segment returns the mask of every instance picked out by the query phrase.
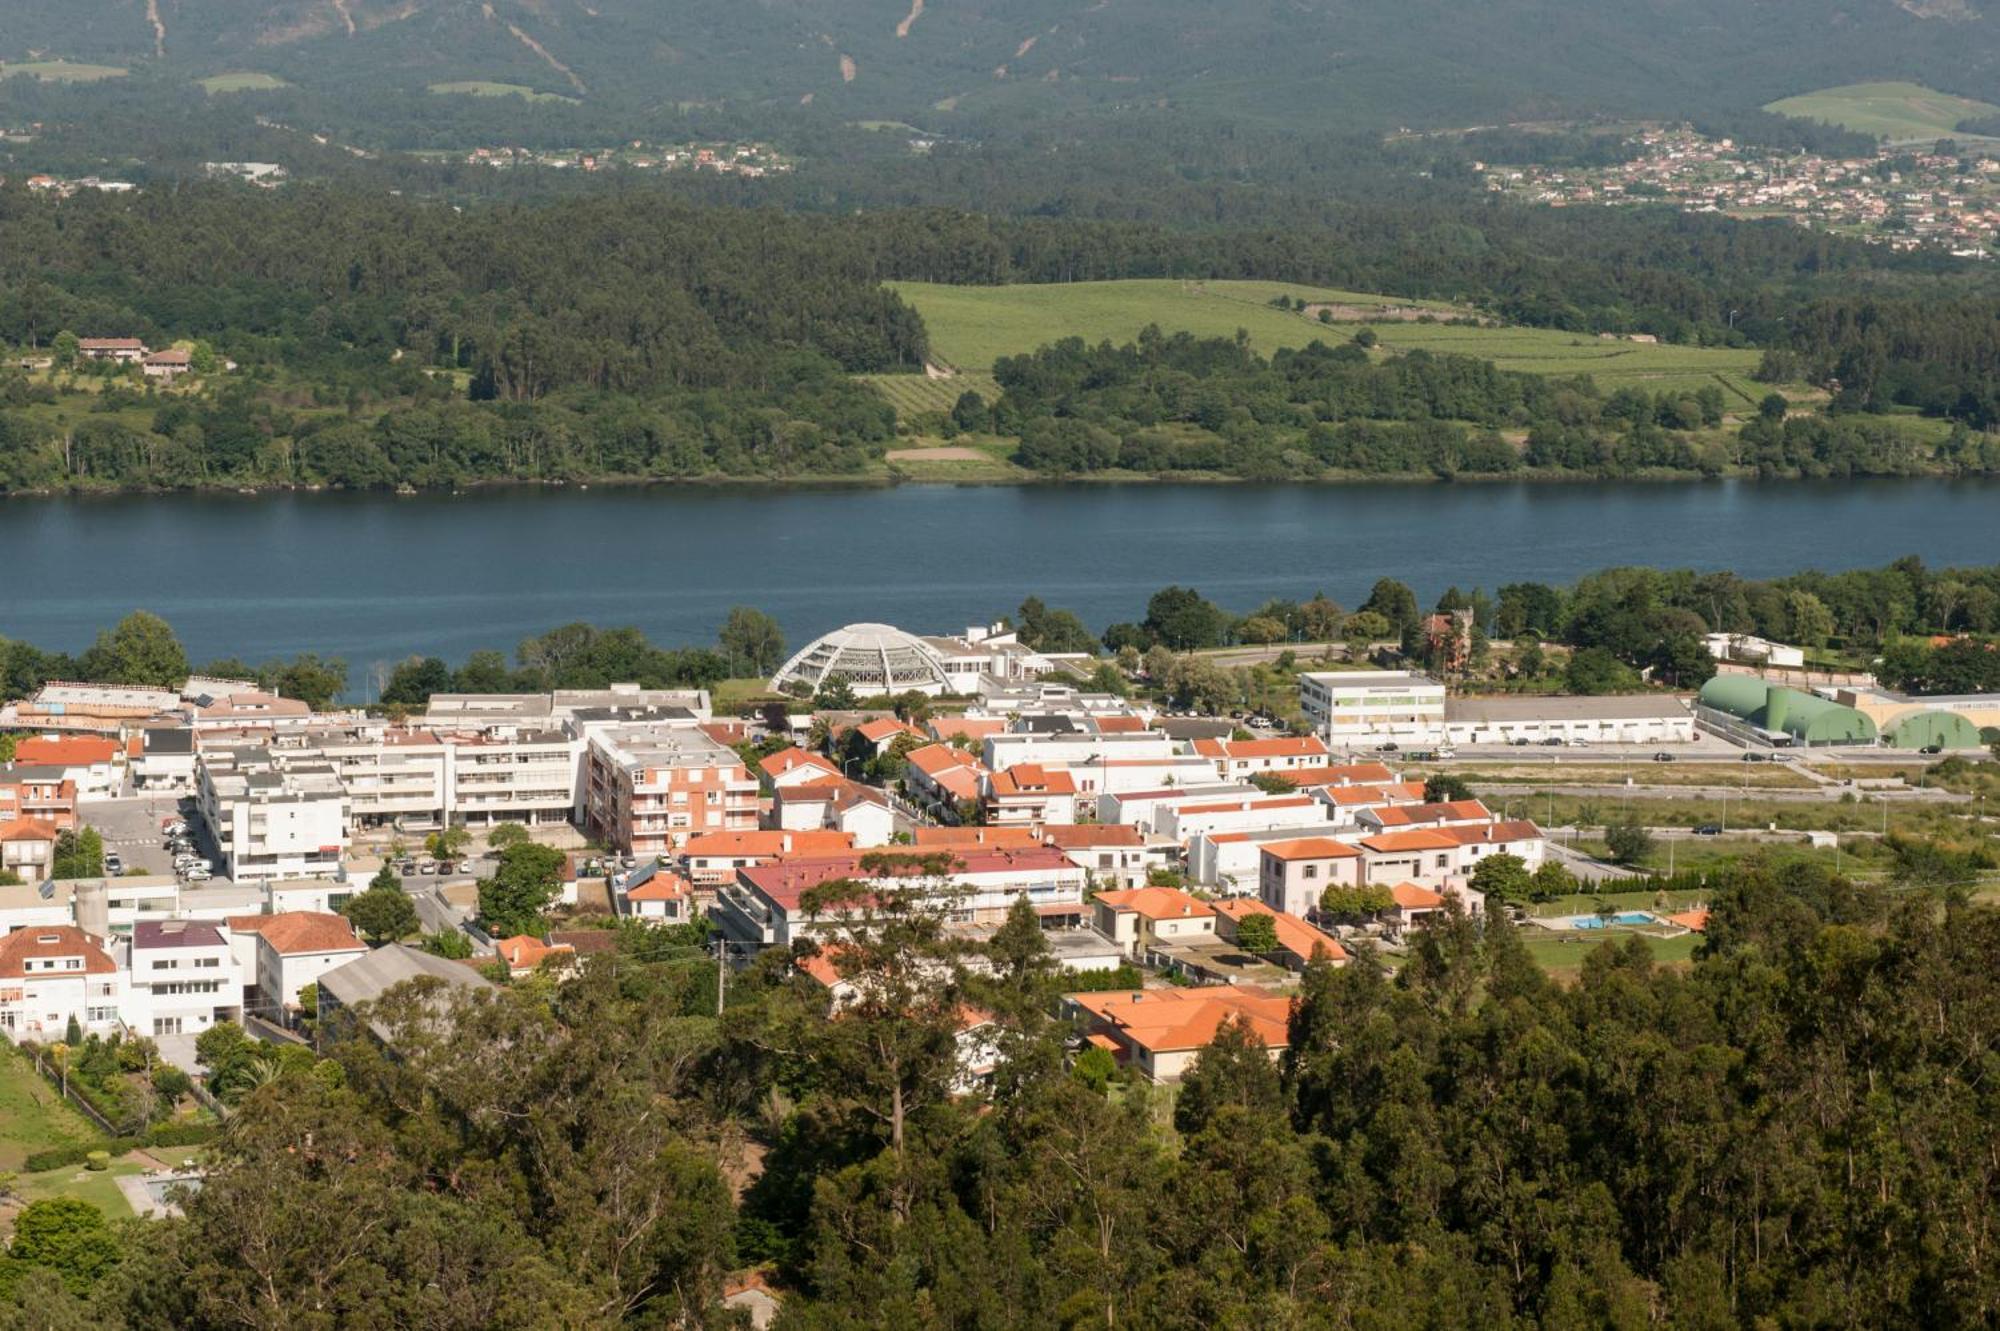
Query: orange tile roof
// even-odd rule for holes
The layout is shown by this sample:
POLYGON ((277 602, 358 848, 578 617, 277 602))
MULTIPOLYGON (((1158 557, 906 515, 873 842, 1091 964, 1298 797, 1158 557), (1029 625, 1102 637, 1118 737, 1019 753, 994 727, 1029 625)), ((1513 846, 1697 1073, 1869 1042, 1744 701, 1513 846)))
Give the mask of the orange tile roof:
POLYGON ((921 735, 921 732, 901 721, 892 717, 878 719, 864 723, 856 728, 863 738, 873 744, 882 744, 901 734, 921 735))
POLYGON ((830 760, 795 746, 767 756, 759 761, 758 767, 766 775, 774 779, 800 768, 814 769, 838 776, 840 771, 830 760))
POLYGON ((1114 715, 1095 718, 1096 731, 1101 734, 1144 733, 1149 728, 1143 718, 1135 716, 1114 715))
POLYGON ((20 764, 40 766, 86 766, 112 762, 120 747, 116 740, 86 736, 35 736, 18 740, 14 757, 20 764))
POLYGON ((752 858, 769 858, 787 854, 804 855, 838 853, 852 848, 852 835, 841 831, 815 829, 798 831, 766 830, 709 833, 691 838, 682 849, 689 859, 715 857, 752 858))
POLYGON ((574 954, 574 948, 567 944, 550 945, 537 938, 527 935, 520 935, 495 941, 496 952, 511 970, 527 970, 535 968, 551 954, 574 954))
POLYGON ((18 928, 0 940, 0 977, 12 979, 25 978, 27 961, 78 956, 82 967, 63 970, 36 969, 36 976, 95 975, 115 973, 117 968, 114 961, 92 937, 73 925, 18 928))
POLYGON ((1073 995, 1071 1000, 1132 1046, 1157 1054, 1198 1049, 1210 1044, 1225 1021, 1246 1019, 1254 1036, 1267 1050, 1286 1046, 1291 999, 1251 986, 1222 985, 1182 989, 1162 989, 1073 995))
POLYGON ((1540 839, 1543 833, 1532 821, 1514 820, 1511 821, 1436 827, 1435 834, 1449 839, 1453 844, 1462 845, 1497 843, 1540 839))
POLYGON ((1329 961, 1340 962, 1347 960, 1347 953, 1338 941, 1290 912, 1278 911, 1254 898, 1234 898, 1215 903, 1219 913, 1239 922, 1252 914, 1271 917, 1281 948, 1309 961, 1318 949, 1323 949, 1329 961))
POLYGON ((1414 829, 1380 834, 1362 839, 1361 844, 1370 850, 1378 852, 1394 852, 1451 849, 1462 843, 1441 830, 1414 829))
POLYGON ((1059 768, 1051 770, 1040 764, 1018 764, 993 775, 990 779, 993 794, 997 797, 1020 795, 1074 795, 1076 788, 1073 778, 1067 771, 1059 768))
POLYGON ((1006 732, 1007 721, 1002 718, 939 717, 931 720, 929 724, 930 732, 941 740, 961 736, 976 740, 1006 732))
POLYGON ((1208 813, 1247 811, 1254 809, 1271 809, 1313 806, 1316 802, 1312 796, 1284 796, 1256 795, 1220 802, 1183 806, 1177 812, 1182 815, 1208 813))
POLYGON ((1397 908, 1404 910, 1438 909, 1444 905, 1444 897, 1439 893, 1413 883, 1403 882, 1392 886, 1390 891, 1397 908))
POLYGON ((0 825, 0 842, 55 841, 59 834, 58 829, 50 823, 38 819, 20 818, 0 825))
POLYGON ((1282 841, 1263 846, 1262 853, 1282 861, 1294 861, 1359 857, 1361 852, 1352 845, 1329 838, 1319 837, 1282 841))
POLYGON ((692 888, 688 881, 679 875, 661 871, 653 874, 644 882, 624 893, 628 901, 666 901, 684 899, 691 894, 692 888))
POLYGON ((1066 849, 1077 849, 1114 846, 1135 847, 1144 845, 1144 839, 1137 827, 1125 824, 1050 824, 1043 827, 1041 836, 1050 844, 1066 849))
POLYGON ((1384 805, 1400 800, 1407 802, 1420 802, 1423 796, 1422 783, 1393 783, 1385 786, 1336 786, 1325 789, 1325 798, 1338 807, 1384 805))
POLYGON ((999 848, 1028 848, 1042 844, 1047 838, 1026 827, 933 826, 918 826, 914 833, 914 845, 919 848, 981 847, 999 848))
POLYGON ((906 762, 934 779, 944 772, 959 768, 978 769, 977 761, 969 755, 951 746, 942 743, 923 746, 910 751, 906 756, 906 762))
POLYGON ((1098 893, 1095 900, 1121 913, 1128 911, 1148 919, 1197 918, 1210 917, 1216 914, 1212 906, 1179 889, 1162 887, 1143 887, 1098 893))
POLYGON ((1194 741, 1195 751, 1204 756, 1237 759, 1291 757, 1325 757, 1328 752, 1324 742, 1312 737, 1283 737, 1264 739, 1238 740, 1205 739, 1194 741))
POLYGON ((281 955, 367 950, 346 919, 336 914, 312 911, 291 911, 267 915, 229 917, 227 921, 232 931, 258 933, 281 955))

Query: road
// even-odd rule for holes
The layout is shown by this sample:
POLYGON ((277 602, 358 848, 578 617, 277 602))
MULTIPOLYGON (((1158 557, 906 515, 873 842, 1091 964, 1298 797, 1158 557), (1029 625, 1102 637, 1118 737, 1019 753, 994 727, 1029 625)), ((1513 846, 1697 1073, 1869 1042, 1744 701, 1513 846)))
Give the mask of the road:
POLYGON ((161 828, 164 820, 179 813, 178 797, 166 793, 80 801, 78 812, 82 822, 99 830, 106 852, 117 851, 128 871, 136 868, 153 875, 172 874, 171 853, 164 849, 161 828))

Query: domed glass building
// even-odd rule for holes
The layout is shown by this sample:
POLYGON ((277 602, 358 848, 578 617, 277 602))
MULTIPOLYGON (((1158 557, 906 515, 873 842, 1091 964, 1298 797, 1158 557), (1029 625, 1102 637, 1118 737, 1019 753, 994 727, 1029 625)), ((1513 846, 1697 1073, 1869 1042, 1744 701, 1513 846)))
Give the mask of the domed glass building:
POLYGON ((922 640, 890 625, 859 622, 836 629, 814 640, 792 657, 770 681, 775 691, 814 693, 834 679, 844 679, 858 696, 887 696, 914 690, 934 697, 949 692, 949 680, 939 654, 922 640))

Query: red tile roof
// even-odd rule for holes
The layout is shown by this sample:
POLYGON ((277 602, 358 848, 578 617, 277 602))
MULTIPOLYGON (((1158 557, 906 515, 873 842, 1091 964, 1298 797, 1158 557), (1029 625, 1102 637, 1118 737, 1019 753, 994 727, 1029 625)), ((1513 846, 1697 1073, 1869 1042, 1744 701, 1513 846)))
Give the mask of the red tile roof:
POLYGON ((54 825, 38 819, 20 818, 0 825, 0 842, 55 841, 60 833, 54 825))
POLYGON ((689 859, 717 857, 742 858, 772 858, 784 855, 823 855, 852 849, 852 834, 831 830, 814 829, 798 831, 766 830, 709 833, 691 838, 682 849, 689 859))
POLYGON ((628 901, 669 901, 687 898, 693 891, 686 878, 662 871, 653 874, 644 882, 624 893, 628 901))
POLYGON ((1298 861, 1328 859, 1358 858, 1361 852, 1352 845, 1329 838, 1317 837, 1277 842, 1263 846, 1261 850, 1263 854, 1282 861, 1298 861))
POLYGON ((0 978, 24 978, 28 973, 26 967, 28 960, 43 961, 54 958, 77 958, 81 965, 59 970, 37 968, 35 976, 96 975, 116 973, 116 963, 89 934, 72 925, 20 928, 0 939, 0 978))
POLYGON ((15 752, 15 761, 28 765, 51 766, 87 766, 110 763, 119 751, 120 745, 114 739, 83 736, 68 736, 62 737, 34 736, 18 740, 15 752))
POLYGON ((995 797, 1048 795, 1052 796, 1073 795, 1076 790, 1074 780, 1066 770, 1047 768, 1040 764, 1017 764, 993 775, 989 780, 995 797))
POLYGON ((1390 890, 1396 906, 1402 910, 1425 910, 1442 908, 1445 900, 1442 894, 1409 882, 1394 884, 1390 890))
POLYGON ((1160 887, 1144 887, 1124 890, 1098 893, 1095 900, 1118 912, 1131 912, 1148 919, 1195 918, 1211 917, 1216 913, 1212 906, 1179 889, 1160 887))
POLYGON ((229 917, 227 923, 233 932, 258 934, 280 954, 287 955, 367 950, 346 919, 336 914, 312 911, 291 911, 267 915, 229 917))
POLYGON ((1329 753, 1324 743, 1315 737, 1283 737, 1279 738, 1240 740, 1202 739, 1194 741, 1194 750, 1202 756, 1235 759, 1298 757, 1325 757, 1329 753))
POLYGON ((1254 898, 1233 898, 1216 903, 1216 911, 1238 922, 1252 915, 1261 915, 1271 918, 1281 947, 1305 960, 1311 960, 1317 950, 1323 950, 1328 961, 1344 962, 1348 955, 1337 940, 1293 914, 1276 910, 1254 898))
POLYGON ((919 848, 952 848, 956 847, 1025 848, 1036 846, 1053 839, 1025 827, 971 827, 919 826, 914 830, 914 845, 919 848))
POLYGON ((837 777, 840 773, 838 767, 825 757, 794 746, 767 756, 759 761, 758 766, 763 773, 773 779, 802 768, 816 770, 837 777))
POLYGON ((568 944, 549 945, 537 938, 527 935, 520 935, 495 941, 495 951, 511 970, 531 970, 549 956, 557 954, 573 955, 574 949, 568 944))
POLYGON ((1247 1021, 1254 1036, 1267 1050, 1286 1047, 1291 999, 1251 986, 1222 985, 1182 989, 1162 989, 1073 995, 1070 1000, 1132 1046, 1155 1054, 1199 1049, 1211 1043, 1224 1023, 1236 1018, 1247 1021))
POLYGON ((1064 850, 1114 846, 1137 847, 1144 845, 1144 838, 1136 826, 1124 824, 1048 824, 1042 828, 1043 840, 1064 850))

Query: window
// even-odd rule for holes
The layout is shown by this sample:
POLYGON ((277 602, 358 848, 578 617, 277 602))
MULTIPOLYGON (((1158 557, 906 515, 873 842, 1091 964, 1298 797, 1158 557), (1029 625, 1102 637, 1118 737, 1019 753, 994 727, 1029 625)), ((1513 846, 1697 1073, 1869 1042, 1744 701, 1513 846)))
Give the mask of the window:
POLYGON ((95 1007, 87 1009, 87 1019, 90 1024, 102 1023, 116 1020, 117 1014, 116 1007, 95 1007))
POLYGON ((155 971, 173 970, 178 968, 178 960, 171 959, 167 960, 156 960, 151 963, 151 969, 155 971))
POLYGON ((1319 875, 1319 866, 1315 864, 1309 864, 1304 867, 1302 877, 1308 880, 1316 879, 1319 875))

